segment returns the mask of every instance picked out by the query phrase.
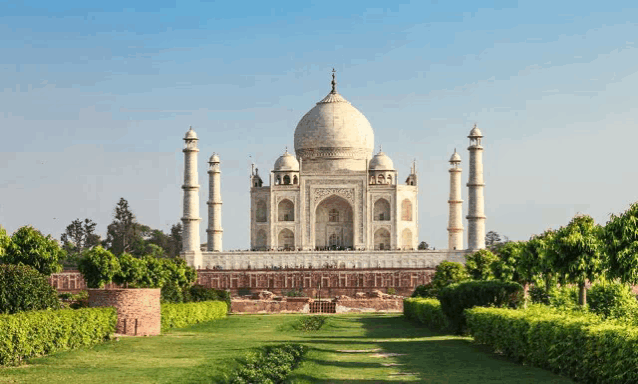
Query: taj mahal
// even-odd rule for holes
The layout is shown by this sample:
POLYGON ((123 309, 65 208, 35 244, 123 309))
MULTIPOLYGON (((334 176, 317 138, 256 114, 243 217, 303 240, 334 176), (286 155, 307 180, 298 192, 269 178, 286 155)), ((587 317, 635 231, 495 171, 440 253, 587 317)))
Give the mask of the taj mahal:
POLYGON ((250 176, 250 252, 224 252, 222 246, 221 160, 218 154, 213 154, 208 161, 209 188, 207 240, 205 249, 200 249, 200 221, 197 133, 191 128, 186 134, 184 151, 183 255, 192 267, 218 269, 305 268, 431 268, 443 260, 463 261, 467 251, 485 248, 485 225, 481 131, 475 126, 470 130, 467 228, 467 248, 464 244, 461 156, 455 151, 450 159, 450 182, 448 234, 448 250, 418 250, 418 179, 416 161, 405 177, 400 176, 390 157, 379 149, 376 153, 372 126, 365 116, 338 92, 333 70, 330 92, 302 117, 294 131, 294 154, 285 151, 275 162, 269 174, 261 175, 254 164, 250 176))

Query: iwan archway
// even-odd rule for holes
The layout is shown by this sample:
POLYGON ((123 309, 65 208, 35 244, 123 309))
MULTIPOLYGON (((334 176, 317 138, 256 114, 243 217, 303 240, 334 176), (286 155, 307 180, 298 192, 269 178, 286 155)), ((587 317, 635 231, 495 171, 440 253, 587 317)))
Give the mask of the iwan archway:
POLYGON ((354 238, 353 233, 353 209, 349 202, 338 196, 332 195, 321 202, 317 207, 315 213, 315 247, 319 249, 344 249, 353 248, 353 242, 354 238))

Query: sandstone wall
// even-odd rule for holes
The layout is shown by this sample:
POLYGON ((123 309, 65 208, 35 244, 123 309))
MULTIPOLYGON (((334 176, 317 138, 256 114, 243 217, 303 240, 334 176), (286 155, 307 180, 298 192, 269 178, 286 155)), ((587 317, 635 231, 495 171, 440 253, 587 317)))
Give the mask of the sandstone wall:
POLYGON ((89 289, 89 307, 116 307, 118 319, 117 324, 116 333, 134 336, 149 335, 159 335, 161 330, 160 289, 89 289))

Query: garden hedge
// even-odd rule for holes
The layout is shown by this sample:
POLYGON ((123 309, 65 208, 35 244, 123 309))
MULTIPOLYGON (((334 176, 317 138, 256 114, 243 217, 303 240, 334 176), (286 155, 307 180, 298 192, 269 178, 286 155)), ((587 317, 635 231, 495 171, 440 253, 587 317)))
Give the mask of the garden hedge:
POLYGON ((484 308, 476 307, 465 311, 468 328, 477 343, 485 344, 497 351, 522 362, 554 371, 583 383, 638 383, 638 328, 615 321, 604 321, 592 314, 563 311, 540 306, 533 306, 525 310, 515 310, 500 308, 484 308))
POLYGON ((114 308, 88 308, 73 310, 51 310, 31 311, 14 314, 0 314, 0 365, 19 365, 24 359, 44 355, 58 351, 67 350, 99 343, 110 337, 115 331, 117 316, 114 308))
POLYGON ((490 280, 486 281, 468 281, 450 285, 440 290, 438 297, 441 304, 441 309, 449 322, 451 331, 462 334, 465 330, 465 321, 464 310, 470 308, 477 306, 490 307, 506 307, 515 308, 519 306, 523 303, 523 288, 520 284, 513 282, 505 282, 497 280, 490 280))
POLYGON ((433 330, 442 331, 448 328, 449 324, 447 319, 441 308, 441 304, 437 299, 427 298, 406 298, 403 302, 403 312, 406 318, 420 323, 433 330))
POLYGON ((172 328, 181 328, 192 324, 219 319, 226 317, 228 310, 226 302, 220 301, 206 301, 208 302, 184 303, 173 304, 167 303, 161 305, 161 330, 165 331, 172 328))

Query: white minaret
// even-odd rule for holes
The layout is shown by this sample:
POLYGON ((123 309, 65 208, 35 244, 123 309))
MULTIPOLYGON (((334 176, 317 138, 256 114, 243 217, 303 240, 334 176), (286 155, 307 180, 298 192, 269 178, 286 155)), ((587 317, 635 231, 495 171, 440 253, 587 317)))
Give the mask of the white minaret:
POLYGON ((198 138, 191 126, 184 138, 185 146, 183 150, 185 158, 184 169, 184 184, 182 188, 184 191, 183 214, 182 220, 183 224, 183 253, 189 265, 198 268, 202 266, 202 257, 200 247, 199 223, 201 219, 199 216, 199 189, 198 180, 197 161, 198 151, 197 144, 198 138))
POLYGON ((209 188, 208 213, 207 244, 207 251, 216 251, 218 252, 222 250, 222 235, 223 231, 221 221, 222 223, 222 210, 220 164, 220 160, 218 154, 213 154, 208 162, 209 166, 208 172, 209 176, 209 188))
POLYGON ((449 169, 450 175, 450 193, 448 202, 449 206, 448 241, 448 250, 463 250, 463 242, 462 205, 463 200, 461 194, 461 177, 462 169, 458 166, 461 162, 461 158, 456 149, 450 160, 451 168, 449 169))
POLYGON ((481 146, 482 134, 475 124, 468 137, 470 139, 469 154, 469 179, 467 184, 469 193, 468 198, 469 208, 467 217, 468 221, 468 250, 485 249, 485 226, 484 199, 484 186, 482 157, 483 153, 483 147, 481 146))

